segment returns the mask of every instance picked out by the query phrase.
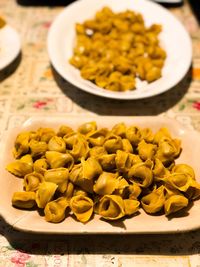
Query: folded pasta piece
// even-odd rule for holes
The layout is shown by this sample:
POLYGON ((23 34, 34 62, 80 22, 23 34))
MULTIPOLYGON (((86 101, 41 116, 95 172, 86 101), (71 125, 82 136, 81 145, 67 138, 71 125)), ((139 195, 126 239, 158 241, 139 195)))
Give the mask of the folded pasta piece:
POLYGON ((39 140, 44 142, 48 143, 51 138, 56 135, 55 131, 51 128, 39 128, 37 131, 38 137, 39 135, 39 140))
POLYGON ((141 193, 142 191, 142 190, 138 184, 136 183, 131 184, 133 185, 129 185, 127 189, 128 189, 127 192, 128 190, 128 194, 127 198, 132 199, 138 200, 137 199, 141 193))
POLYGON ((115 161, 118 172, 119 171, 123 173, 127 173, 131 167, 132 167, 134 163, 138 162, 142 162, 138 155, 134 155, 130 153, 120 150, 119 149, 116 153, 115 161))
POLYGON ((157 146, 153 144, 147 143, 143 140, 138 144, 137 150, 139 155, 142 160, 153 159, 157 150, 157 146))
POLYGON ((93 207, 94 205, 92 199, 88 197, 81 195, 76 195, 78 196, 73 196, 70 201, 70 207, 72 211, 78 220, 83 223, 87 222, 91 217, 93 213, 93 207))
POLYGON ((31 140, 29 143, 29 145, 32 157, 35 158, 44 156, 46 151, 48 150, 48 146, 46 142, 44 141, 31 140))
POLYGON ((118 183, 116 190, 117 189, 119 189, 120 190, 125 188, 129 186, 129 184, 124 177, 121 176, 117 177, 118 183))
POLYGON ((125 193, 127 188, 129 187, 129 184, 126 180, 126 179, 121 176, 120 175, 117 179, 118 181, 118 185, 116 182, 116 187, 113 193, 113 194, 118 195, 119 195, 123 198, 125 197, 123 196, 127 193, 125 193))
POLYGON ((162 139, 167 139, 165 138, 171 139, 171 135, 168 129, 164 127, 162 128, 161 128, 156 132, 154 136, 153 143, 158 144, 162 141, 164 140, 162 139))
POLYGON ((33 166, 33 160, 31 155, 29 154, 27 154, 23 156, 18 160, 21 162, 27 163, 28 164, 32 166, 33 166))
POLYGON ((126 138, 129 140, 132 145, 137 146, 139 142, 140 142, 142 137, 141 134, 140 128, 136 126, 130 126, 132 127, 128 127, 126 131, 126 138))
POLYGON ((83 168, 81 163, 76 165, 75 165, 71 171, 70 171, 69 175, 69 179, 73 184, 78 186, 80 187, 87 192, 92 193, 93 191, 93 183, 94 183, 93 179, 88 179, 83 176, 83 168))
POLYGON ((68 182, 66 191, 65 192, 65 197, 69 200, 70 200, 74 193, 74 187, 73 183, 69 182, 68 182))
POLYGON ((172 213, 174 213, 186 207, 187 207, 188 203, 188 199, 185 197, 181 195, 173 195, 171 196, 165 201, 164 206, 165 215, 167 215, 167 216, 171 214, 172 213))
POLYGON ((79 162, 81 159, 82 158, 87 158, 89 151, 89 147, 88 143, 84 137, 85 136, 79 135, 74 141, 72 151, 71 149, 70 153, 73 157, 75 161, 75 162, 79 162))
POLYGON ((44 212, 45 216, 45 220, 49 222, 58 223, 64 220, 65 218, 65 213, 66 209, 69 205, 69 201, 64 197, 60 197, 55 200, 48 202, 45 207, 44 212))
POLYGON ((95 146, 91 148, 89 152, 89 156, 92 157, 96 158, 97 159, 101 156, 107 154, 107 152, 103 146, 95 146))
POLYGON ((12 205, 18 208, 20 208, 29 209, 34 207, 36 203, 35 202, 35 192, 15 192, 12 197, 12 205))
POLYGON ((115 163, 116 154, 104 154, 100 156, 99 156, 98 160, 101 166, 104 171, 113 171, 116 167, 116 161, 115 163))
POLYGON ((165 177, 164 179, 165 183, 169 185, 173 188, 180 190, 178 191, 186 192, 190 186, 193 180, 189 175, 182 173, 171 173, 171 174, 165 177))
POLYGON ((66 168, 57 168, 55 169, 51 169, 47 170, 44 174, 44 179, 46 182, 50 182, 54 183, 58 185, 58 190, 62 193, 64 193, 66 191, 68 180, 69 174, 69 170, 66 168))
POLYGON ((15 161, 10 163, 6 166, 6 170, 13 174, 14 175, 19 177, 23 177, 27 174, 32 172, 33 170, 33 164, 32 157, 28 154, 15 161))
POLYGON ((172 169, 172 173, 183 173, 188 175, 193 179, 195 180, 195 174, 193 168, 187 164, 176 164, 172 169))
POLYGON ((29 151, 30 132, 21 132, 21 134, 20 132, 16 138, 13 151, 13 154, 16 159, 20 158, 21 156, 28 153, 29 151))
POLYGON ((66 145, 66 149, 68 150, 72 150, 73 148, 73 146, 75 142, 80 136, 81 139, 82 135, 81 134, 73 131, 71 132, 70 132, 63 136, 63 139, 66 145))
POLYGON ((87 135, 87 139, 90 145, 93 146, 102 146, 104 144, 105 138, 106 137, 108 133, 108 129, 106 128, 102 128, 98 130, 92 132, 87 135))
POLYGON ((154 137, 154 135, 151 129, 149 128, 142 128, 141 130, 140 128, 141 136, 141 140, 142 138, 145 142, 149 143, 153 143, 154 137))
POLYGON ((124 204, 124 207, 125 215, 131 215, 135 213, 139 210, 140 202, 136 200, 132 199, 125 199, 123 200, 124 204))
POLYGON ((58 133, 57 131, 57 136, 62 137, 67 136, 65 135, 72 134, 74 132, 72 128, 66 125, 61 125, 59 128, 58 133))
POLYGON ((166 199, 168 199, 170 196, 175 195, 182 195, 183 197, 183 195, 179 190, 174 188, 169 185, 165 184, 164 187, 164 194, 166 199))
POLYGON ((155 213, 159 211, 163 208, 165 201, 164 191, 164 187, 162 186, 158 187, 160 188, 155 189, 149 194, 143 197, 142 196, 141 202, 143 209, 148 213, 155 213))
MULTIPOLYGON (((124 75, 120 77, 120 91, 124 91, 131 90, 135 89, 136 81, 135 82, 135 77, 131 75, 124 75)), ((126 67, 129 67, 127 68, 130 73, 132 71, 133 73, 133 66, 130 65, 126 67)))
POLYGON ((97 160, 95 158, 89 157, 87 160, 81 159, 82 168, 82 172, 83 178, 87 179, 92 180, 99 176, 102 172, 102 170, 101 166, 97 160))
POLYGON ((191 178, 190 182, 190 186, 189 187, 185 192, 186 197, 191 200, 193 200, 197 199, 200 195, 200 184, 196 181, 191 178))
POLYGON ((69 171, 73 168, 74 164, 74 160, 70 153, 63 153, 55 151, 47 151, 45 154, 46 159, 48 164, 49 164, 52 169, 63 167, 67 168, 69 171))
POLYGON ((157 181, 162 181, 163 179, 169 175, 170 175, 170 171, 166 168, 165 168, 163 164, 159 159, 155 158, 154 164, 153 171, 154 180, 157 181))
POLYGON ((43 158, 36 160, 33 164, 33 168, 35 172, 40 173, 41 173, 43 176, 45 172, 49 167, 49 166, 46 159, 44 158, 43 158))
POLYGON ((125 138, 123 138, 122 141, 122 150, 129 153, 133 153, 133 148, 129 140, 125 138))
POLYGON ((125 214, 124 205, 124 201, 120 196, 116 195, 104 195, 100 200, 100 201, 97 208, 97 213, 104 218, 108 220, 116 220, 121 218, 126 215, 125 214))
POLYGON ((24 184, 25 191, 34 191, 38 190, 39 184, 43 182, 44 180, 44 178, 42 174, 35 172, 31 172, 33 173, 30 173, 26 175, 25 176, 23 182, 23 186, 24 184))
POLYGON ((127 128, 125 124, 126 123, 120 122, 122 123, 115 124, 111 130, 111 133, 115 135, 122 137, 120 138, 125 138, 126 134, 126 128, 127 128))
POLYGON ((80 195, 84 196, 88 196, 88 193, 87 192, 83 190, 79 187, 76 186, 74 189, 73 196, 76 196, 80 195))
POLYGON ((162 162, 165 166, 172 162, 174 159, 178 157, 181 151, 181 144, 180 140, 176 139, 172 139, 166 138, 159 142, 159 143, 157 151, 155 157, 161 160, 162 162))
POLYGON ((46 204, 52 199, 58 186, 55 183, 51 182, 41 182, 39 186, 37 191, 36 192, 36 202, 38 207, 41 208, 45 208, 46 204))
POLYGON ((97 130, 97 125, 95 121, 90 121, 92 122, 88 122, 83 124, 78 127, 78 132, 79 132, 84 135, 86 135, 92 132, 97 130))
POLYGON ((128 173, 128 177, 131 182, 134 182, 138 184, 139 186, 147 188, 148 187, 152 184, 153 180, 152 163, 150 160, 145 161, 147 162, 142 163, 138 163, 132 166, 129 171, 128 173))
POLYGON ((99 86, 103 88, 106 88, 108 86, 109 82, 108 76, 107 78, 105 75, 98 75, 100 76, 96 76, 95 79, 95 83, 99 86))
POLYGON ((121 137, 113 134, 111 134, 107 137, 106 138, 104 143, 104 147, 108 153, 113 154, 111 153, 116 153, 116 151, 122 149, 122 141, 121 137))
POLYGON ((98 70, 98 67, 93 63, 94 64, 90 63, 91 64, 87 63, 89 64, 83 66, 80 72, 81 76, 85 79, 90 80, 90 81, 95 80, 96 74, 98 70))
POLYGON ((48 150, 51 151, 55 151, 63 153, 66 152, 66 146, 65 142, 62 137, 54 136, 49 140, 48 145, 48 150))
POLYGON ((100 195, 104 195, 108 194, 109 195, 113 193, 116 188, 118 188, 119 182, 117 179, 118 174, 115 173, 103 172, 99 177, 94 185, 93 189, 95 193, 99 194, 100 195))

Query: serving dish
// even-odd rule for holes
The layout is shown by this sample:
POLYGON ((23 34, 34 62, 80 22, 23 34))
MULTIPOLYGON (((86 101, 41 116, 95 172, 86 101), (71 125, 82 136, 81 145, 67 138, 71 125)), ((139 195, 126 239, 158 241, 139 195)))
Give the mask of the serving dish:
POLYGON ((185 75, 190 67, 192 55, 191 41, 187 32, 181 23, 166 9, 155 2, 144 0, 126 0, 122 1, 118 0, 104 0, 100 1, 96 0, 79 0, 67 6, 55 19, 50 28, 47 41, 48 52, 51 63, 57 72, 66 80, 76 87, 89 93, 109 98, 128 100, 133 99, 138 99, 150 97, 164 92, 176 85, 185 75), (150 83, 138 81, 137 83, 136 90, 121 92, 115 92, 106 90, 97 86, 91 82, 83 79, 80 75, 80 72, 68 62, 73 52, 73 48, 75 41, 75 24, 84 22, 85 20, 93 17, 96 12, 105 6, 109 6, 114 12, 124 11, 128 9, 141 13, 144 18, 146 26, 149 26, 154 23, 163 25, 163 29, 160 35, 160 41, 167 54, 167 59, 166 59, 161 78, 154 82, 150 83))
POLYGON ((0 71, 4 69, 6 67, 17 57, 20 52, 21 48, 20 38, 19 35, 15 29, 9 25, 6 24, 5 26, 0 29, 0 71))
POLYGON ((5 138, 0 169, 0 177, 1 183, 0 192, 1 198, 0 213, 6 222, 18 230, 37 233, 60 234, 122 234, 151 233, 158 233, 181 232, 193 230, 200 227, 200 200, 194 201, 194 204, 183 217, 176 216, 169 220, 165 215, 154 216, 148 215, 141 209, 139 215, 129 218, 113 222, 107 222, 103 220, 97 215, 87 223, 83 224, 75 220, 69 216, 63 222, 56 224, 46 222, 42 216, 37 211, 31 210, 20 210, 12 207, 11 202, 12 194, 16 191, 22 191, 22 179, 16 177, 6 171, 5 167, 9 162, 13 161, 12 148, 17 134, 25 130, 35 130, 41 127, 50 127, 56 129, 62 124, 66 124, 75 129, 81 124, 85 122, 93 121, 97 122, 98 127, 106 127, 111 128, 115 123, 123 122, 129 125, 136 125, 142 127, 149 127, 155 132, 161 127, 167 127, 174 137, 181 139, 183 150, 180 157, 175 161, 178 163, 186 163, 192 166, 195 171, 197 181, 200 181, 199 157, 200 145, 199 133, 195 131, 186 129, 176 121, 163 117, 104 117, 92 117, 61 116, 57 117, 34 117, 29 119, 20 127, 11 129, 6 133, 5 138))

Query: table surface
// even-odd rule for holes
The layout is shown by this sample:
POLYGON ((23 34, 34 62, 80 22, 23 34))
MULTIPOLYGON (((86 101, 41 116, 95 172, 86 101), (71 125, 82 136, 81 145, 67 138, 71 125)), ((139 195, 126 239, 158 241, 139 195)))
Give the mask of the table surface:
MULTIPOLYGON (((40 115, 60 115, 81 114, 98 116, 106 115, 141 116, 151 115, 173 117, 189 128, 200 131, 200 31, 198 21, 194 15, 192 9, 187 1, 180 7, 169 8, 172 13, 184 24, 191 36, 193 45, 193 61, 191 69, 183 80, 172 90, 150 99, 135 101, 115 101, 90 95, 71 87, 51 69, 46 47, 46 39, 48 30, 53 20, 63 7, 27 7, 18 5, 14 0, 0 0, 0 9, 7 22, 19 32, 22 42, 22 53, 15 61, 10 68, 0 73, 0 137, 2 142, 5 131, 10 128, 22 124, 29 116, 40 115)), ((67 236, 43 235, 23 233, 15 230, 0 219, 0 267, 21 266, 35 267, 40 266, 119 266, 154 266, 164 267, 169 266, 200 267, 200 231, 185 233, 161 235, 116 235, 107 236, 103 235, 97 236, 67 236)))

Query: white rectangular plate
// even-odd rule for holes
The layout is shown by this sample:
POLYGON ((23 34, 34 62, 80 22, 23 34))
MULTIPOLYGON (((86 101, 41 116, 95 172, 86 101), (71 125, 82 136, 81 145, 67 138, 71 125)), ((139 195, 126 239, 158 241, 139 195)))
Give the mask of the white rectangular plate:
POLYGON ((101 220, 96 214, 92 220, 85 224, 75 221, 72 217, 68 217, 61 223, 55 224, 46 222, 44 218, 36 211, 19 210, 11 206, 11 200, 12 194, 16 191, 22 191, 22 179, 16 177, 12 175, 5 170, 5 166, 10 162, 14 160, 12 154, 12 149, 14 145, 14 141, 18 133, 25 130, 35 130, 41 127, 50 127, 56 129, 63 124, 67 124, 75 129, 82 123, 96 120, 99 127, 106 127, 111 128, 115 123, 124 122, 128 125, 135 125, 143 127, 149 127, 155 132, 161 127, 167 127, 170 131, 173 137, 182 139, 182 146, 183 150, 177 162, 182 163, 186 163, 192 166, 195 171, 197 180, 200 182, 199 154, 200 152, 200 134, 194 131, 186 129, 176 121, 170 119, 158 117, 79 117, 70 116, 61 117, 39 117, 31 118, 27 121, 19 128, 11 129, 8 133, 6 138, 1 165, 0 181, 1 185, 0 190, 1 201, 0 208, 0 213, 7 223, 19 230, 31 232, 55 234, 81 234, 85 233, 90 234, 123 234, 150 233, 159 233, 180 232, 193 230, 199 228, 200 224, 200 200, 194 201, 194 205, 189 209, 188 214, 183 217, 175 217, 170 220, 163 215, 155 216, 147 215, 141 208, 139 215, 112 223, 101 220))

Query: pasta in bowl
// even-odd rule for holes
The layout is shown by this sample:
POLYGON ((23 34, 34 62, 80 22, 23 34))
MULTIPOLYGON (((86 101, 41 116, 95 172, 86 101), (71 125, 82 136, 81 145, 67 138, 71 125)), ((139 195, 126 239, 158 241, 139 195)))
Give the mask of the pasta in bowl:
POLYGON ((109 98, 129 100, 130 99, 139 99, 153 96, 162 93, 176 85, 186 74, 191 63, 192 53, 190 37, 187 32, 178 20, 168 11, 161 6, 151 1, 142 0, 140 1, 135 0, 131 1, 127 0, 122 1, 118 0, 80 0, 68 6, 56 17, 49 30, 47 42, 49 57, 54 68, 59 75, 69 82, 68 86, 70 90, 70 84, 89 93, 109 98), (130 22, 130 29, 126 29, 128 20, 130 22), (104 19, 105 13, 108 18, 104 19), (154 45, 150 45, 153 41, 154 45), (85 36, 85 29, 87 33, 85 36), (76 35, 77 30, 78 38, 76 35))
POLYGON ((162 29, 161 25, 154 24, 149 27, 145 26, 144 19, 142 15, 131 10, 126 10, 115 14, 109 7, 104 7, 96 13, 94 18, 85 21, 81 24, 77 22, 76 27, 76 42, 73 55, 69 61, 72 65, 79 69, 81 76, 85 79, 93 82, 98 86, 111 91, 121 91, 134 90, 136 85, 136 79, 145 80, 149 83, 159 79, 162 75, 162 69, 166 56, 165 50, 160 46, 158 37, 162 29))
MULTIPOLYGON (((8 184, 6 188, 11 188, 4 199, 5 193, 1 191, 2 199, 13 204, 12 212, 23 215, 21 221, 23 225, 29 217, 37 221, 36 226, 37 231, 43 227, 59 232, 60 226, 63 231, 76 232, 76 227, 81 231, 91 232, 95 231, 95 227, 100 227, 97 232, 109 232, 109 226, 106 221, 124 222, 125 226, 124 232, 145 232, 145 221, 153 222, 161 230, 163 226, 163 222, 167 223, 167 229, 175 230, 177 226, 182 227, 180 219, 190 222, 194 220, 195 212, 198 207, 199 186, 198 181, 198 170, 196 163, 192 160, 199 148, 198 141, 196 145, 196 152, 187 141, 188 135, 191 136, 191 132, 187 134, 173 121, 165 119, 142 118, 138 119, 124 118, 94 118, 90 120, 71 118, 61 120, 57 119, 44 121, 36 120, 29 125, 29 121, 20 131, 14 132, 9 151, 14 153, 15 161, 11 156, 7 160, 7 170, 18 177, 14 177, 5 170, 4 174, 13 182, 18 184, 12 187, 8 184), (182 217, 176 218, 176 211, 183 209, 182 217), (37 213, 37 209, 44 212, 44 219, 37 213), (188 210, 188 205, 194 201, 194 207, 188 210), (37 142, 36 146, 32 144, 33 140, 37 142), (155 217, 149 214, 161 214, 155 217), (69 225, 75 226, 69 231, 69 225), (80 227, 76 221, 82 222, 80 227), (103 221, 98 219, 103 217, 103 221)), ((18 218, 14 226, 20 227, 20 221, 18 218)), ((194 142, 200 138, 193 133, 194 142)), ((115 232, 122 232, 120 228, 115 232)))

